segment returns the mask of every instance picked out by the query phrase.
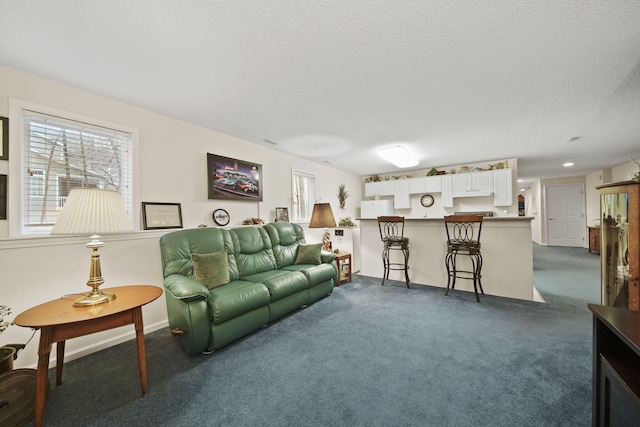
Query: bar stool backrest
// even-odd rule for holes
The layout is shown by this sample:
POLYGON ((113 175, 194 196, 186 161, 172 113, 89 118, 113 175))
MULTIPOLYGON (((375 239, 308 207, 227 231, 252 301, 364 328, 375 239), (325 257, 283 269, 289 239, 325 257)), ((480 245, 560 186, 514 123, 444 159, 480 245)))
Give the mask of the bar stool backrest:
POLYGON ((480 239, 483 217, 478 215, 452 215, 444 217, 447 239, 449 248, 466 250, 480 247, 480 239))
POLYGON ((401 243, 404 239, 404 217, 398 216, 378 216, 378 222, 381 240, 386 243, 389 242, 389 243, 396 242, 401 243))

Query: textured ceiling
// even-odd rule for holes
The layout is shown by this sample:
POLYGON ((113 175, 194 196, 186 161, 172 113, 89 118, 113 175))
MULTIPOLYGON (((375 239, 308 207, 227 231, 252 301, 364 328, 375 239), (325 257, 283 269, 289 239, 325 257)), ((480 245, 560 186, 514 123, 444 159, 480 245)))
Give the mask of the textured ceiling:
POLYGON ((289 153, 361 175, 399 171, 374 153, 377 147, 401 143, 421 161, 417 169, 518 157, 519 175, 526 180, 584 174, 640 157, 640 1, 606 0, 470 1, 371 0, 279 1, 273 0, 207 1, 143 0, 130 1, 0 0, 0 63, 289 153), (571 170, 561 166, 568 160, 576 164, 571 170))

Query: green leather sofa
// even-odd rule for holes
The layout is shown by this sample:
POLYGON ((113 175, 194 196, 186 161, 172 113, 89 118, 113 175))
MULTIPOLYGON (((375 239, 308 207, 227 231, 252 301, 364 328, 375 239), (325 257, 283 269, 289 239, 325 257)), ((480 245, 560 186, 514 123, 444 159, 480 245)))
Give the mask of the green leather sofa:
POLYGON ((338 270, 332 253, 320 251, 320 245, 305 245, 303 228, 296 224, 277 222, 260 226, 229 229, 217 228, 200 228, 175 231, 162 236, 160 242, 165 294, 170 328, 188 355, 214 351, 296 310, 331 294, 338 279, 338 270))

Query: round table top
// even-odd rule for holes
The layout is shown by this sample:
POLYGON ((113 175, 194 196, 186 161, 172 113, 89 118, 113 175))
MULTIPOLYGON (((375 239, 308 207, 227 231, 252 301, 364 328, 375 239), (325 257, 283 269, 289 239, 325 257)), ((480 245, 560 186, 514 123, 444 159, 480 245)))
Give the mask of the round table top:
POLYGON ((107 316, 118 313, 150 303, 159 297, 162 293, 162 288, 150 285, 133 285, 101 289, 105 292, 115 293, 116 297, 113 301, 91 306, 81 307, 73 306, 74 301, 80 298, 83 294, 71 294, 33 307, 21 313, 15 318, 14 323, 20 326, 26 327, 37 328, 80 322, 107 316))

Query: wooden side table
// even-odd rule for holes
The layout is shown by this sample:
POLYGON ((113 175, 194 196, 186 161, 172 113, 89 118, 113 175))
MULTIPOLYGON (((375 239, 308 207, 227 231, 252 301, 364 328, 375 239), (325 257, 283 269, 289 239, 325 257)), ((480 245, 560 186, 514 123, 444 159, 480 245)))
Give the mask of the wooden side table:
POLYGON ((344 251, 339 251, 335 256, 337 264, 339 275, 339 279, 337 284, 338 288, 341 284, 341 283, 346 281, 351 282, 352 280, 352 260, 351 253, 344 251))
POLYGON ((92 306, 74 307, 73 303, 77 296, 50 301, 32 308, 18 315, 13 322, 17 325, 41 330, 38 354, 35 406, 35 427, 42 426, 47 386, 47 374, 52 343, 57 343, 56 348, 57 361, 56 368, 56 385, 61 385, 65 344, 66 340, 131 324, 135 326, 138 355, 138 362, 143 396, 147 396, 146 358, 142 314, 142 307, 158 298, 163 293, 160 287, 145 285, 137 285, 104 289, 117 295, 113 301, 92 306))

